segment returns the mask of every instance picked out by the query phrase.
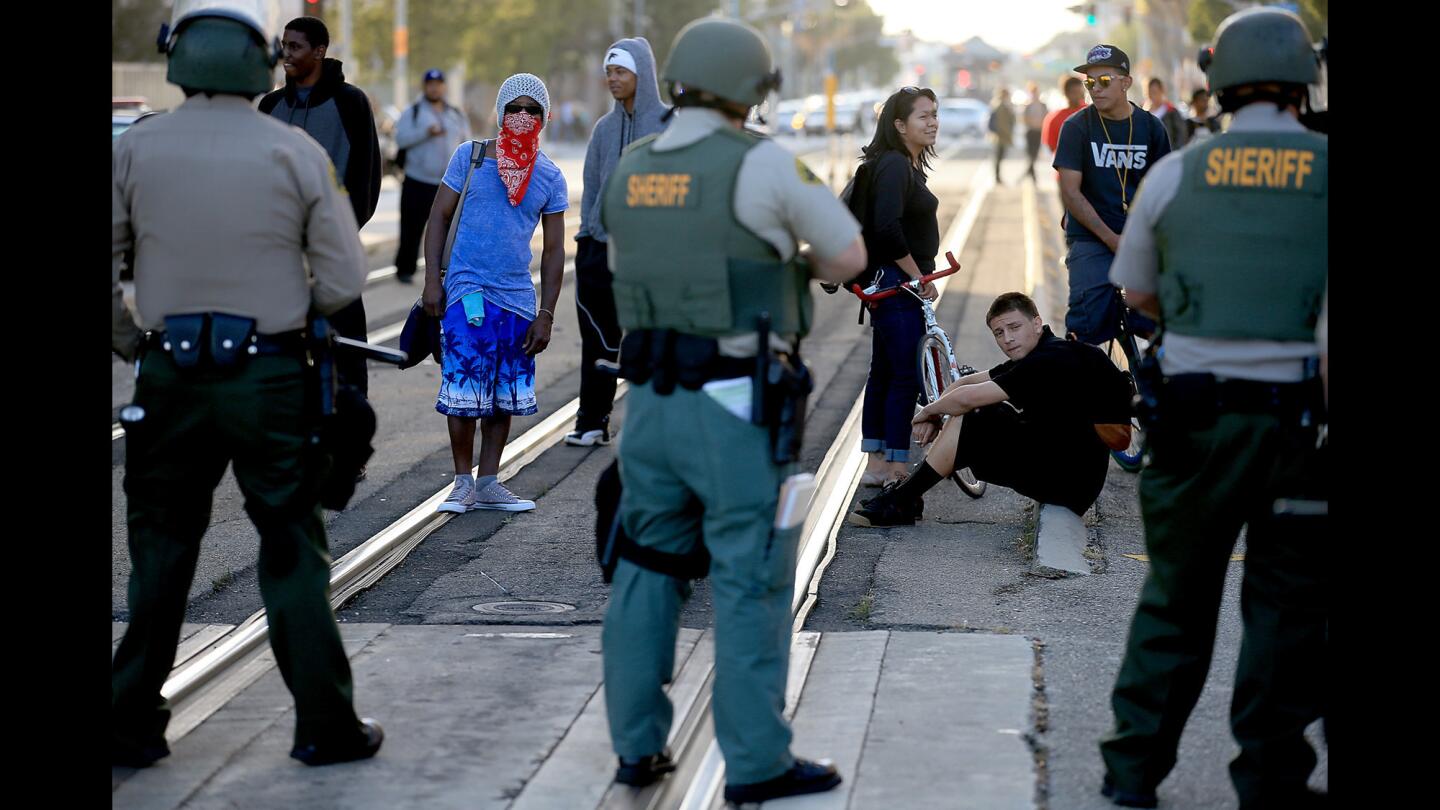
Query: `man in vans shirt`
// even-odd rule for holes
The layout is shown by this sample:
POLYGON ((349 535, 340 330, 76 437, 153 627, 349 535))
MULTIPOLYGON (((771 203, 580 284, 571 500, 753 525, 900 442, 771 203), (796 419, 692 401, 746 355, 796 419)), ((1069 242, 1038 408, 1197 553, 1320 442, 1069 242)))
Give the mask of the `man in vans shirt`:
MULTIPOLYGON (((299 17, 286 24, 282 39, 285 86, 262 97, 258 110, 304 130, 325 149, 350 200, 357 225, 362 228, 374 214, 380 193, 381 171, 379 140, 368 99, 362 90, 344 81, 341 61, 325 57, 331 39, 324 22, 314 17, 299 17)), ((330 324, 340 336, 366 341, 366 316, 362 297, 329 316, 330 324)), ((337 357, 336 366, 342 383, 357 387, 362 394, 369 393, 365 359, 352 354, 337 357)))
POLYGON ((665 129, 669 107, 661 101, 656 76, 655 59, 649 41, 642 37, 619 39, 606 52, 603 64, 607 85, 615 103, 613 109, 598 120, 591 134, 584 165, 580 228, 576 235, 575 277, 577 313, 582 342, 580 401, 574 429, 564 440, 567 445, 590 446, 609 443, 608 424, 618 380, 615 375, 595 369, 595 360, 617 361, 622 333, 619 325, 612 290, 612 274, 608 266, 608 235, 600 220, 600 203, 605 184, 627 146, 638 139, 665 129))
POLYGON ((923 512, 922 494, 958 470, 969 467, 978 479, 1017 490, 1020 494, 1083 514, 1096 501, 1105 481, 1110 454, 1095 425, 1129 424, 1130 383, 1101 350, 1085 343, 1060 339, 1044 323, 1032 299, 1016 291, 997 296, 985 318, 998 347, 1009 359, 988 371, 964 376, 939 399, 923 408, 913 419, 914 439, 922 445, 933 443, 920 465, 905 480, 889 484, 849 516, 852 524, 875 527, 913 525, 923 512), (951 417, 941 430, 941 417, 951 417))
MULTIPOLYGON (((1108 277, 1129 207, 1148 168, 1172 150, 1163 123, 1128 100, 1126 94, 1132 83, 1128 55, 1113 45, 1100 44, 1089 50, 1086 63, 1073 69, 1084 75, 1093 105, 1071 116, 1063 125, 1053 163, 1060 175, 1060 193, 1066 212, 1064 219, 1069 289, 1065 328, 1080 340, 1095 345, 1114 337, 1122 303, 1108 277)), ((1156 328, 1153 321, 1132 311, 1127 322, 1133 334, 1148 335, 1156 328)))
POLYGON ((445 102, 445 76, 439 69, 430 69, 423 76, 423 96, 403 111, 396 125, 395 141, 398 148, 406 150, 400 205, 400 240, 395 260, 397 281, 407 284, 413 282, 422 233, 441 180, 456 149, 470 140, 469 118, 458 108, 445 102))

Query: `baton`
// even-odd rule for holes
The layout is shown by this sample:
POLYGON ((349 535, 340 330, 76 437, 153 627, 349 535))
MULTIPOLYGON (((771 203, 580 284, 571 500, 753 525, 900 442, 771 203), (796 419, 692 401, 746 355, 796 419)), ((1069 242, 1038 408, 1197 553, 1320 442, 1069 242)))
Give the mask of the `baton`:
POLYGON ((383 346, 336 335, 334 339, 334 346, 337 352, 341 352, 349 354, 359 353, 367 359, 397 365, 404 363, 407 359, 407 355, 400 351, 383 346))

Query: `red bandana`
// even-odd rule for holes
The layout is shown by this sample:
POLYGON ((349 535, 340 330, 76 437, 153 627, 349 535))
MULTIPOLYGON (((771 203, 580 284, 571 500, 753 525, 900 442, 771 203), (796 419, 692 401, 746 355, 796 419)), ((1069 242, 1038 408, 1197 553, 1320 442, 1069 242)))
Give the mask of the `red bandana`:
POLYGON ((505 114, 496 147, 499 175, 506 188, 508 198, 511 206, 518 206, 527 192, 534 163, 538 155, 538 138, 543 125, 542 120, 523 112, 505 114))

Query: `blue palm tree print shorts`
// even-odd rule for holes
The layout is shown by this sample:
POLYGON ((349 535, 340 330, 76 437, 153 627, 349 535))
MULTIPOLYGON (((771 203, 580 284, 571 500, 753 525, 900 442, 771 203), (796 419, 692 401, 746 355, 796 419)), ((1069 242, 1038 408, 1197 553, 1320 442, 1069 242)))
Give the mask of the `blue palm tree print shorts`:
POLYGON ((442 373, 436 408, 439 413, 464 418, 488 418, 499 414, 528 415, 538 412, 535 391, 535 357, 524 353, 523 346, 530 320, 485 301, 483 324, 474 327, 467 320, 463 303, 456 299, 447 309, 442 320, 442 373))

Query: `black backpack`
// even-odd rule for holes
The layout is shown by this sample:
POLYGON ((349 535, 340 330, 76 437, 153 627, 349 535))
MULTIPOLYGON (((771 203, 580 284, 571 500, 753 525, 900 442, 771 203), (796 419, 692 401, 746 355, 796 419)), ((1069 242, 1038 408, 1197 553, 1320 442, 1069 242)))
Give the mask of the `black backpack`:
MULTIPOLYGON (((862 235, 870 230, 870 221, 873 209, 873 199, 872 176, 877 159, 864 160, 838 196, 862 227, 862 235)), ((852 285, 867 286, 874 278, 877 267, 868 267, 839 286, 848 291, 852 285)), ((905 191, 907 199, 912 189, 913 175, 907 172, 905 191)), ((865 241, 868 255, 871 249, 868 237, 865 241)), ((834 293, 828 285, 824 285, 827 292, 834 293)))
MULTIPOLYGON (((399 148, 391 164, 396 168, 403 171, 405 165, 407 154, 407 149, 399 148)), ((419 101, 411 106, 412 123, 418 122, 418 114, 420 110, 419 101)))

